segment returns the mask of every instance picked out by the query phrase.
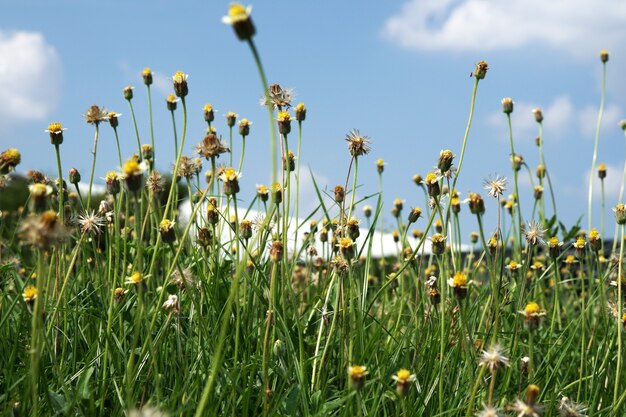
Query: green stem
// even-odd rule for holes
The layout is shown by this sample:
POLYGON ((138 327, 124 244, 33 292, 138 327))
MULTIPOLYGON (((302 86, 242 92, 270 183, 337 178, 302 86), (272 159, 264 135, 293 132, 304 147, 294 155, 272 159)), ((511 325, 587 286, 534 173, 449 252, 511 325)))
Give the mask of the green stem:
MULTIPOLYGON (((273 110, 272 106, 269 102, 267 106, 270 129, 270 147, 272 155, 272 184, 276 183, 277 169, 277 163, 276 148, 277 138, 276 129, 273 118, 273 110)), ((268 85, 262 63, 254 42, 252 38, 248 38, 248 43, 253 55, 262 84, 265 98, 269 100, 268 91, 268 85)))
POLYGON ((601 89, 601 99, 596 128, 595 141, 589 180, 588 199, 588 230, 591 230, 592 224, 592 205, 593 183, 593 178, 596 165, 600 132, 601 122, 602 121, 605 98, 606 82, 606 62, 603 62, 602 80, 601 89))
POLYGON ((59 144, 55 144, 55 148, 57 164, 59 179, 59 216, 63 224, 64 221, 64 187, 60 155, 60 151, 59 144))
MULTIPOLYGON (((617 304, 618 316, 616 320, 617 353, 617 360, 615 382, 614 388, 613 403, 617 404, 618 397, 620 390, 621 380, 620 380, 622 361, 622 328, 623 324, 622 319, 623 313, 622 288, 622 284, 621 280, 623 272, 624 244, 624 233, 625 227, 622 223, 621 228, 620 251, 618 266, 617 285, 617 304)), ((619 415, 619 409, 615 410, 615 415, 619 415)))
POLYGON ((475 77, 475 82, 473 88, 470 107, 470 111, 463 140, 462 148, 456 173, 451 190, 455 190, 457 181, 458 180, 461 169, 465 151, 468 137, 473 117, 476 96, 479 79, 475 77))
POLYGON ((91 204, 92 187, 95 170, 96 159, 97 153, 97 147, 99 132, 99 124, 95 122, 95 127, 94 142, 92 150, 92 154, 93 156, 91 172, 87 200, 87 206, 88 210, 91 206, 90 202, 91 204))
POLYGON ((147 85, 148 100, 149 116, 150 129, 151 139, 151 143, 153 151, 153 163, 155 163, 156 156, 155 155, 155 146, 154 137, 153 122, 152 105, 151 94, 151 90, 150 85, 147 85))
POLYGON ((518 171, 515 165, 515 158, 516 154, 514 149, 513 138, 513 133, 510 113, 507 113, 507 121, 509 133, 509 139, 511 151, 511 160, 514 177, 514 191, 516 207, 517 213, 517 242, 521 252, 522 246, 522 242, 521 238, 522 234, 521 229, 522 224, 521 215, 521 204, 519 192, 518 187, 518 171))
POLYGON ((134 128, 137 141, 138 149, 138 154, 139 158, 141 158, 142 152, 141 153, 141 148, 140 137, 136 120, 134 109, 131 100, 128 100, 130 110, 133 121, 134 128))

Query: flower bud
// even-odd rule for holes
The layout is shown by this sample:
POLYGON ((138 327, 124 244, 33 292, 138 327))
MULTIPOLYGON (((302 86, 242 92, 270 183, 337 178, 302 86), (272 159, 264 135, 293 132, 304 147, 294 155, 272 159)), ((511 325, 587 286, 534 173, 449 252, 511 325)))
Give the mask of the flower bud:
POLYGON ((598 176, 602 181, 605 177, 606 179, 607 171, 606 166, 604 163, 600 163, 598 166, 598 176))
POLYGON ((626 224, 626 207, 623 203, 619 203, 613 210, 615 214, 617 224, 621 225, 626 224))
POLYGON ((75 185, 79 183, 81 180, 81 176, 79 172, 76 168, 72 168, 69 172, 69 179, 70 183, 75 185))
POLYGON ((173 243, 176 239, 174 227, 175 222, 173 222, 168 219, 163 219, 159 226, 159 230, 161 237, 162 241, 167 244, 173 243))
POLYGON ((510 114, 513 112, 513 108, 514 104, 512 99, 508 97, 504 98, 501 100, 503 112, 506 114, 510 114))
POLYGON ((609 58, 609 54, 608 51, 607 51, 603 49, 603 50, 600 51, 600 58, 602 63, 604 63, 608 62, 609 58))
POLYGON ((126 86, 123 90, 123 94, 125 99, 129 101, 133 99, 133 91, 134 87, 130 86, 126 86))
POLYGON ((295 111, 295 119, 299 122, 303 122, 306 118, 306 116, 307 110, 304 104, 304 103, 301 102, 296 106, 295 111))
POLYGON ((422 211, 419 207, 414 207, 416 208, 412 208, 409 214, 408 219, 409 223, 413 223, 415 222, 421 217, 422 211))
POLYGON ((48 125, 48 129, 46 130, 50 135, 51 144, 55 145, 59 145, 63 143, 63 130, 65 130, 62 126, 60 122, 53 122, 48 125))
POLYGON ((439 170, 443 173, 444 173, 450 170, 454 157, 453 153, 449 150, 442 150, 440 153, 438 165, 439 170))
POLYGON ((238 115, 233 112, 228 112, 226 116, 227 125, 230 127, 232 127, 234 126, 236 122, 237 116, 238 115))
POLYGON ((542 123, 543 119, 543 117, 542 110, 539 108, 534 108, 532 111, 533 114, 537 123, 542 123))
POLYGON ((481 60, 475 65, 475 69, 472 75, 477 79, 480 80, 484 79, 489 68, 487 62, 481 60))
POLYGON ((249 135, 251 122, 248 121, 248 119, 244 118, 240 120, 239 125, 239 134, 244 137, 249 135))
POLYGON ((176 72, 172 78, 173 82, 173 86, 176 96, 184 98, 188 93, 188 85, 187 83, 188 75, 180 71, 176 72))
POLYGON ((174 94, 169 94, 166 99, 166 105, 168 110, 172 112, 176 110, 177 108, 177 100, 174 94))
POLYGON ((250 16, 251 10, 251 6, 246 8, 242 5, 238 3, 232 3, 229 8, 228 15, 222 18, 223 23, 230 24, 235 32, 239 40, 243 41, 251 39, 255 35, 256 31, 255 27, 250 16))
POLYGON ((142 73, 142 77, 146 86, 150 86, 153 82, 153 74, 150 68, 146 67, 143 71, 142 73))
POLYGON ((283 135, 288 135, 291 131, 291 117, 289 112, 287 111, 279 111, 277 118, 278 126, 279 133, 283 135))
POLYGON ((337 185, 334 189, 335 200, 337 203, 341 203, 344 201, 345 197, 345 190, 343 186, 339 185, 337 185))
POLYGON ((445 240, 446 240, 445 236, 441 235, 440 233, 436 233, 431 236, 431 242, 432 252, 439 255, 444 253, 445 249, 445 240))

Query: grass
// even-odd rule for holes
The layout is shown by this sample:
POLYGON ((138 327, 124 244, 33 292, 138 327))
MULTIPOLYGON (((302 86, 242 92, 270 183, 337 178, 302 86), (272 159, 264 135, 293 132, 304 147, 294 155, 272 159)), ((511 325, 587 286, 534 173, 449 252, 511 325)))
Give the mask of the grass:
MULTIPOLYGON (((509 125, 513 187, 502 176, 487 180, 488 198, 471 193, 467 209, 477 218, 469 252, 462 247, 458 211, 462 208, 455 190, 470 132, 475 100, 489 67, 482 61, 475 67, 470 111, 457 167, 451 150, 443 151, 435 162, 439 169, 415 180, 425 195, 424 208, 404 209, 401 199, 394 203, 396 256, 377 260, 371 253, 383 229, 382 194, 383 161, 377 161, 381 193, 355 202, 360 164, 369 152, 370 139, 354 130, 347 135, 349 167, 344 186, 337 186, 332 194, 317 187, 318 209, 299 218, 300 166, 290 159, 291 151, 299 161, 300 143, 306 132, 306 106, 291 107, 290 92, 267 82, 253 38, 254 27, 247 11, 234 5, 229 17, 237 35, 249 45, 266 92, 272 153, 283 156, 282 171, 274 160, 273 185, 258 187, 256 196, 240 196, 238 180, 245 154, 229 156, 234 168, 218 167, 215 159, 228 148, 215 133, 211 108, 204 109, 208 132, 196 152, 210 164, 206 185, 201 184, 202 159, 183 155, 188 120, 185 98, 189 92, 184 73, 173 76, 174 95, 167 98, 177 155, 169 185, 154 168, 154 142, 143 146, 137 129, 138 154, 123 162, 118 148, 122 172, 107 174, 107 196, 92 195, 93 171, 84 201, 75 171, 65 179, 71 186, 29 171, 30 190, 26 203, 3 210, 0 231, 0 411, 6 415, 51 415, 410 416, 577 415, 622 416, 626 387, 623 377, 624 297, 624 205, 616 205, 616 243, 609 252, 602 232, 559 223, 543 151, 542 114, 536 109, 541 164, 533 197, 519 195, 517 184, 524 165, 514 152, 513 101, 503 99, 503 122, 509 125), (180 221, 178 208, 184 195, 190 196, 192 211, 188 222, 180 221), (483 228, 487 205, 498 222, 493 232, 483 228), (544 187, 549 188, 554 215, 546 215, 544 187), (515 193, 507 200, 498 200, 507 187, 515 193), (294 246, 292 236, 305 240, 302 246, 294 246), (250 219, 253 208, 263 216, 250 219), (175 113, 183 121, 178 132, 175 113)), ((94 125, 94 164, 99 128, 111 121, 117 138, 117 116, 92 106, 84 117, 94 125)), ((0 172, 6 176, 19 162, 19 153, 9 149, 0 156, 0 172)), ((48 129, 58 161, 63 148, 63 128, 55 122, 48 129)), ((250 125, 229 123, 229 143, 237 126, 245 144, 250 125)), ((143 71, 152 128, 151 72, 143 71)), ((124 90, 135 125, 132 88, 124 90)))

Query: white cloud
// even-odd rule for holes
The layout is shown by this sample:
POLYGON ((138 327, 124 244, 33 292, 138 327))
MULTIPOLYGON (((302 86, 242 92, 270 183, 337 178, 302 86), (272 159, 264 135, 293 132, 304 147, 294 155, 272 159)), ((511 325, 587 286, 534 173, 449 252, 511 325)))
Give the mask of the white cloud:
MULTIPOLYGON (((599 108, 598 106, 588 105, 580 110, 578 119, 581 131, 585 136, 585 137, 594 140, 596 132, 599 108)), ((624 112, 618 105, 605 105, 601 125, 601 131, 612 130, 617 130, 619 121, 624 117, 624 112)))
POLYGON ((526 46, 543 45, 566 50, 575 56, 597 53, 599 49, 620 49, 626 39, 626 2, 610 0, 407 0, 400 12, 386 20, 382 32, 383 36, 407 48, 421 50, 438 50, 443 49, 461 51, 488 51, 526 46))
POLYGON ((167 97, 168 95, 173 93, 173 83, 171 77, 170 77, 158 72, 153 72, 153 87, 164 96, 167 97))
MULTIPOLYGON (((564 138, 574 130, 583 137, 592 140, 595 136, 599 107, 592 105, 587 105, 581 108, 576 108, 568 95, 559 95, 546 108, 526 102, 514 102, 514 112, 512 116, 512 123, 516 140, 534 140, 537 135, 538 130, 532 110, 537 107, 541 107, 544 117, 544 137, 549 137, 551 141, 564 138)), ((622 108, 614 104, 604 106, 601 131, 614 131, 618 129, 618 124, 625 114, 622 108)), ((494 111, 486 117, 486 123, 507 137, 504 133, 508 132, 505 115, 500 111, 494 111)))
POLYGON ((0 30, 0 95, 0 111, 3 115, 2 123, 44 120, 55 109, 60 97, 61 63, 58 55, 54 47, 48 44, 41 33, 24 31, 8 32, 0 30))

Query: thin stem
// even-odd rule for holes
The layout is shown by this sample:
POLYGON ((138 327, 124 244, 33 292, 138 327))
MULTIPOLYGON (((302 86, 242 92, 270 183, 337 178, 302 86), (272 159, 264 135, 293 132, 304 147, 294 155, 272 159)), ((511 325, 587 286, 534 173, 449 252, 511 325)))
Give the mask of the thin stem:
POLYGON ((600 132, 601 122, 602 121, 605 98, 606 82, 606 62, 603 62, 602 82, 601 89, 601 99, 596 128, 595 141, 589 180, 588 197, 588 230, 591 230, 592 224, 592 205, 593 183, 593 178, 596 165, 600 132))
POLYGON ((269 102, 268 90, 268 84, 258 51, 252 38, 248 38, 248 43, 252 52, 262 84, 265 97, 268 101, 267 105, 270 129, 270 147, 272 155, 272 184, 276 183, 277 169, 277 161, 276 148, 277 138, 276 129, 273 118, 273 110, 272 106, 269 102))
POLYGON ((470 107, 470 111, 463 140, 462 148, 456 173, 451 190, 455 190, 457 181, 459 177, 461 169, 465 151, 468 137, 473 117, 476 96, 479 79, 475 77, 475 82, 473 88, 470 107))
POLYGON ((64 222, 64 187, 61 164, 59 144, 55 144, 55 148, 57 164, 59 179, 59 216, 62 222, 64 222))
POLYGON ((95 122, 95 127, 94 142, 92 150, 92 154, 93 156, 91 172, 87 200, 87 208, 91 208, 91 204, 92 187, 95 170, 96 159, 97 153, 97 147, 99 132, 99 124, 95 122))
POLYGON ((153 122, 152 105, 151 94, 151 90, 150 85, 147 85, 148 100, 149 116, 150 131, 151 137, 151 144, 153 151, 153 164, 155 160, 156 159, 154 150, 155 146, 154 137, 153 122))
POLYGON ((131 100, 128 100, 129 106, 131 113, 132 118, 137 141, 138 149, 138 154, 141 159, 141 148, 140 137, 139 133, 135 114, 133 106, 131 100))
MULTIPOLYGON (((617 310, 618 312, 616 322, 617 352, 617 360, 615 382, 613 400, 613 404, 617 404, 620 391, 621 380, 620 380, 622 361, 622 328, 623 324, 622 319, 623 313, 622 288, 622 284, 621 280, 623 271, 624 245, 624 238, 625 226, 623 223, 621 227, 620 252, 618 265, 617 286, 617 310)), ((619 409, 615 409, 615 415, 619 415, 619 409)))

